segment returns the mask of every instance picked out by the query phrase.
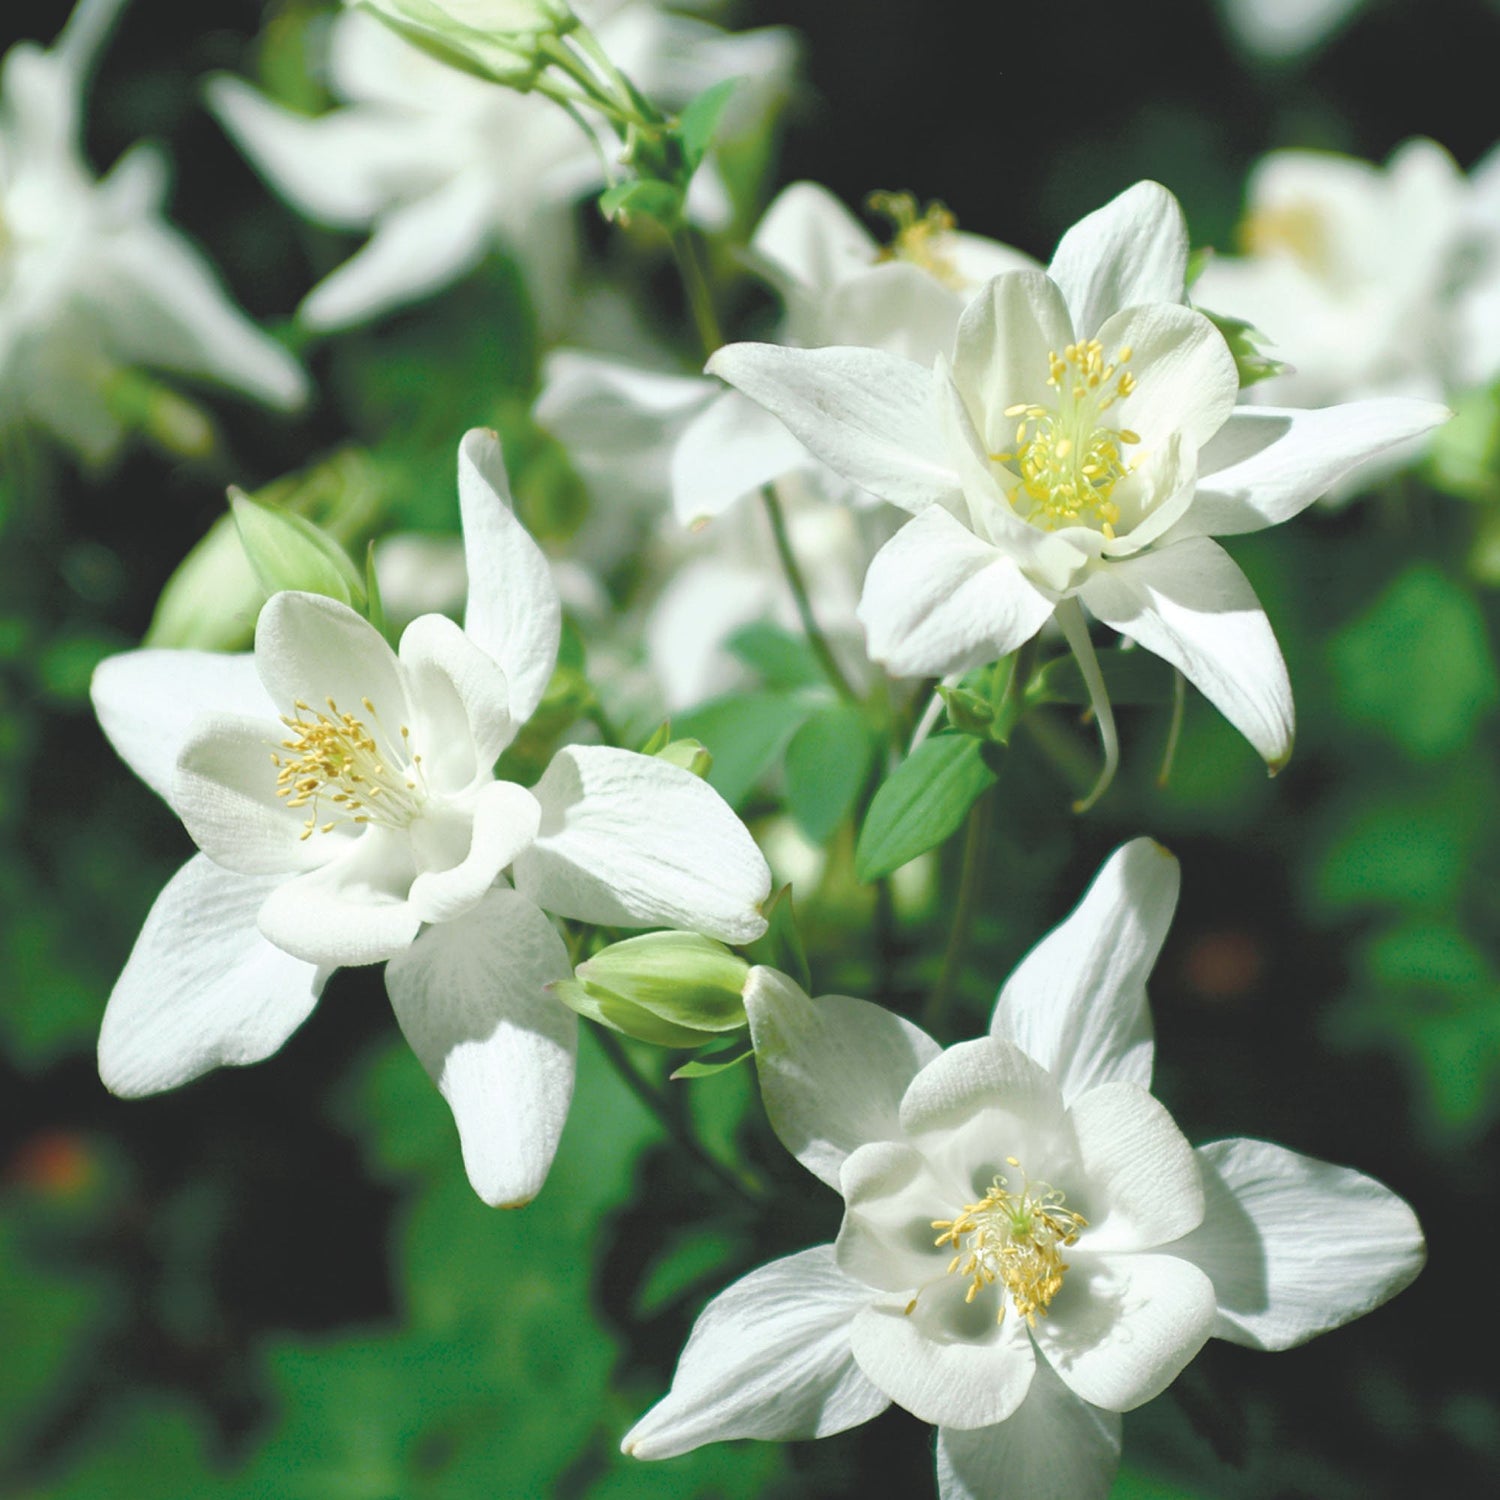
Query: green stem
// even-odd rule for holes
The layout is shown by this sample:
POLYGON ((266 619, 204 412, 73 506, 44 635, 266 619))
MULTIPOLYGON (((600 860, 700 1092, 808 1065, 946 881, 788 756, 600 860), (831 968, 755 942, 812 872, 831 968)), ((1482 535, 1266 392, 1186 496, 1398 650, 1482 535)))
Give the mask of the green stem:
POLYGON ((636 1097, 657 1119, 667 1132, 699 1166, 732 1195, 758 1210, 765 1198, 759 1187, 712 1155, 696 1137, 664 1091, 641 1073, 621 1039, 605 1026, 595 1026, 594 1033, 607 1058, 621 1079, 636 1097))
POLYGON ((1181 672, 1173 669, 1174 684, 1173 703, 1168 736, 1157 781, 1158 788, 1164 788, 1168 785, 1174 764, 1184 718, 1185 704, 1185 678, 1181 672))
POLYGON ((971 808, 967 823, 954 916, 938 982, 930 994, 923 1015, 923 1024, 931 1032, 940 1033, 945 1022, 948 1008, 962 972, 974 914, 983 882, 993 790, 982 795, 971 808))
POLYGON ((710 358, 722 345, 724 341, 707 276, 699 251, 695 231, 680 226, 671 233, 671 244, 705 359, 710 358))

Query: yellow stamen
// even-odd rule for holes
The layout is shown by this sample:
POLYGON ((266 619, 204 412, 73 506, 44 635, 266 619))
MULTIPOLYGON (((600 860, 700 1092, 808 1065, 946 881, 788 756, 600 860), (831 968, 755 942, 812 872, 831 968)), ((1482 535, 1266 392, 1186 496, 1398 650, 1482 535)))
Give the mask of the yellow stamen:
POLYGON ((877 264, 900 260, 917 266, 953 290, 964 290, 966 285, 951 255, 948 243, 957 226, 956 217, 941 202, 933 201, 921 210, 914 195, 908 192, 876 191, 865 200, 869 211, 888 219, 894 232, 890 243, 876 254, 877 264))

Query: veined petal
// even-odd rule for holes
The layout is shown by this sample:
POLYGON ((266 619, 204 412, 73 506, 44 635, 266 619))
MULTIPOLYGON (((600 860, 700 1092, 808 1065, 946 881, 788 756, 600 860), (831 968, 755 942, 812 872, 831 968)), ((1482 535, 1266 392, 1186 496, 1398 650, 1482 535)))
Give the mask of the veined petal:
POLYGON ((327 974, 273 947, 259 933, 255 916, 276 878, 236 876, 199 854, 181 868, 158 896, 111 995, 100 1032, 98 1058, 100 1077, 112 1093, 133 1098, 177 1087, 218 1066, 251 1064, 273 1054, 312 1011, 327 974))
POLYGON ((1118 1467, 1123 1429, 1119 1415, 1085 1403, 1067 1388, 1045 1360, 1039 1361, 1024 1403, 1008 1418, 995 1426, 969 1430, 938 1428, 935 1466, 940 1500, 991 1500, 1004 1495, 1024 1496, 1028 1500, 1107 1500, 1118 1467))
POLYGON ((851 1348, 862 1372, 890 1398, 922 1420, 958 1429, 987 1427, 1007 1419, 1024 1401, 1037 1365, 1024 1320, 1012 1315, 998 1322, 993 1290, 966 1303, 967 1283, 956 1275, 931 1283, 912 1304, 903 1296, 881 1299, 858 1312, 850 1329, 851 1348))
POLYGON ((510 718, 510 691, 505 675, 497 663, 448 617, 431 613, 414 619, 402 634, 399 653, 413 707, 412 744, 422 756, 422 770, 428 785, 445 793, 457 792, 489 774, 494 761, 513 738, 519 726, 510 718))
POLYGON ((733 943, 752 941, 766 930, 757 906, 770 892, 770 871, 748 831, 716 791, 691 773, 653 757, 606 747, 568 746, 559 751, 533 791, 543 810, 537 841, 515 861, 515 887, 550 912, 579 920, 614 926, 670 926, 697 931, 733 943))
POLYGON ((911 519, 876 555, 868 568, 858 614, 865 627, 870 657, 899 677, 946 674, 1002 657, 1036 634, 1053 612, 1054 602, 1033 585, 1009 556, 974 534, 942 506, 933 506, 911 519))
POLYGON ((738 500, 790 472, 815 466, 814 458, 777 418, 737 391, 722 392, 687 424, 672 453, 670 469, 673 510, 678 521, 689 526, 719 516, 738 500))
POLYGON ((798 181, 784 188, 763 214, 750 244, 752 255, 769 266, 775 280, 785 287, 813 292, 825 291, 875 264, 879 250, 874 239, 847 207, 827 189, 812 181, 798 181))
POLYGON ((788 349, 766 344, 743 343, 726 346, 713 355, 706 368, 777 416, 810 450, 850 482, 911 512, 957 497, 960 482, 951 465, 935 405, 933 375, 924 367, 879 350, 850 348, 788 349))
POLYGON ((543 913, 516 892, 495 889, 462 918, 427 929, 386 967, 386 987, 403 1033, 453 1111, 469 1180, 480 1197, 492 1206, 521 1207, 538 1193, 548 1173, 567 1115, 574 1083, 577 1019, 545 986, 571 973, 566 947, 543 913))
POLYGON ((1239 1138, 1211 1143, 1198 1149, 1207 1204, 1202 1226, 1169 1248, 1171 1254, 1191 1261, 1210 1276, 1219 1302, 1214 1335, 1257 1349, 1287 1349, 1367 1313, 1404 1289, 1424 1266, 1426 1249, 1420 1226, 1408 1203, 1370 1177, 1262 1141, 1239 1138))
POLYGON ((1366 460, 1439 426, 1453 414, 1445 407, 1426 401, 1392 397, 1352 402, 1320 409, 1243 407, 1236 410, 1199 456, 1200 483, 1191 507, 1168 535, 1170 541, 1196 535, 1228 535, 1258 530, 1293 518, 1366 460))
POLYGON ((921 1152, 903 1141, 872 1141, 858 1148, 845 1161, 840 1174, 840 1189, 846 1201, 846 1211, 835 1247, 835 1258, 844 1273, 872 1288, 887 1292, 912 1291, 942 1278, 953 1257, 952 1250, 938 1247, 933 1226, 934 1216, 955 1212, 955 1204, 966 1196, 966 1187, 935 1173, 921 1152))
POLYGON ((459 446, 458 485, 469 587, 464 632, 501 667, 509 687, 511 720, 518 726, 528 720, 540 701, 555 666, 561 629, 561 606, 545 556, 515 516, 497 434, 487 429, 470 429, 459 446))
POLYGON ((178 757, 194 729, 204 717, 217 714, 261 718, 274 723, 276 711, 260 683, 252 655, 164 649, 123 652, 100 661, 91 680, 90 695, 100 726, 123 761, 149 786, 171 804, 178 757))
POLYGON ((820 1179, 838 1191, 842 1164, 850 1153, 868 1142, 903 1138, 899 1115, 901 1098, 917 1073, 941 1053, 937 1043, 913 1023, 871 1002, 835 995, 813 1000, 777 969, 754 967, 743 991, 763 1099, 771 1124, 787 1149, 820 1179))
POLYGON ((1165 1108, 1144 1087, 1118 1080, 1090 1090, 1075 1101, 1068 1112, 1077 1140, 1082 1189, 1076 1195, 1089 1220, 1086 1248, 1092 1254, 1154 1248, 1176 1239, 1203 1221, 1204 1194, 1193 1150, 1165 1108))
POLYGON ((925 268, 897 259, 876 265, 821 294, 817 318, 823 337, 808 342, 875 347, 930 367, 937 357, 950 354, 964 299, 925 268))
POLYGON ((1139 837, 1115 851, 1104 864, 1075 910, 1027 954, 1000 991, 990 1029, 991 1035, 1015 1043, 1055 1076, 1066 1102, 1106 1082, 1123 1079, 1149 1089, 1154 1048, 1145 985, 1170 925, 1181 884, 1177 860, 1155 841, 1139 837))
POLYGON ((1075 1246, 1063 1286, 1033 1333, 1040 1350, 1069 1388, 1082 1399, 1112 1411, 1128 1411, 1161 1393, 1191 1360, 1213 1331, 1215 1301, 1212 1283, 1196 1266, 1171 1254, 1088 1254, 1075 1246))
MULTIPOLYGON (((414 877, 410 838, 404 833, 369 825, 330 862, 273 887, 258 913, 261 933, 277 946, 310 962, 328 966, 360 965, 394 957, 410 946, 421 925, 421 916, 406 899, 414 877)), ((338 837, 337 833, 315 834, 309 842, 338 837)))
POLYGON ((1290 758, 1294 720, 1290 684, 1273 632, 1244 574, 1217 544, 1203 537, 1191 539, 1101 567, 1080 590, 1081 600, 1097 618, 1177 667, 1249 741, 1275 773, 1290 758))
POLYGON ((861 1373, 850 1352, 849 1322, 869 1298, 868 1290, 841 1274, 833 1263, 832 1246, 814 1247, 759 1268, 714 1297, 697 1320, 679 1362, 669 1393, 634 1426, 622 1442, 622 1451, 644 1459, 671 1458, 708 1442, 750 1437, 775 1441, 828 1436, 872 1419, 890 1400, 861 1373))
POLYGON ((468 851, 459 862, 446 868, 422 871, 413 881, 407 898, 414 913, 425 923, 432 924, 449 921, 470 909, 480 900, 499 875, 534 838, 540 821, 540 807, 531 792, 513 783, 495 780, 480 788, 473 809, 468 851))
POLYGON ((1141 181, 1071 227, 1060 239, 1047 273, 1062 290, 1079 337, 1089 338, 1116 312, 1133 305, 1183 302, 1189 241, 1184 215, 1175 197, 1157 182, 1141 181))

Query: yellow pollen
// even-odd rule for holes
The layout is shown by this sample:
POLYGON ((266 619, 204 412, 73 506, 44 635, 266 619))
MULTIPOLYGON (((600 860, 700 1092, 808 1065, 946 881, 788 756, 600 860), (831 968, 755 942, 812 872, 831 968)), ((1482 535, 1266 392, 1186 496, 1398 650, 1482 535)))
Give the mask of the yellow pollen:
POLYGON ((950 252, 948 242, 957 226, 956 218, 945 205, 935 200, 920 210, 916 197, 908 192, 876 191, 865 200, 868 210, 890 221, 893 231, 891 242, 877 253, 876 262, 904 261, 917 266, 951 289, 963 291, 966 285, 950 252))
MULTIPOLYGON (((352 714, 341 711, 330 697, 325 711, 313 709, 300 699, 294 705, 295 716, 281 718, 293 737, 281 742, 285 755, 272 751, 271 760, 277 770, 276 793, 289 807, 310 809, 301 836, 304 841, 316 832, 331 833, 340 820, 360 825, 372 823, 394 828, 405 827, 420 813, 427 791, 418 755, 403 766, 393 765, 383 751, 376 733, 383 734, 373 703, 366 697, 361 702, 376 732, 352 714)), ((403 725, 399 732, 403 761, 409 740, 409 729, 403 725)))
POLYGON ((1061 353, 1049 351, 1047 384, 1059 394, 1054 408, 1021 402, 1003 409, 1006 419, 1019 418, 1013 450, 990 454, 991 461, 1004 466, 1009 477, 1017 481, 1008 496, 1021 517, 1047 530, 1083 523, 1111 538, 1120 519, 1120 506, 1110 498, 1115 487, 1135 466, 1124 457, 1123 448, 1141 443, 1140 435, 1128 428, 1113 428, 1102 424, 1103 414, 1138 388, 1135 377, 1121 368, 1135 353, 1130 345, 1122 346, 1110 361, 1098 339, 1069 344, 1061 353))
POLYGON ((1237 236, 1242 251, 1247 255, 1260 256, 1287 254, 1309 271, 1315 274, 1328 272, 1331 253, 1325 220, 1316 204, 1306 201, 1289 203, 1277 208, 1265 208, 1252 212, 1240 224, 1237 236))
MULTIPOLYGON (((1088 1221, 1064 1205, 1064 1194, 1043 1183, 1031 1183, 1022 1170, 1020 1189, 1012 1191, 1008 1177, 997 1175, 983 1198, 962 1208, 955 1219, 932 1221, 932 1228, 942 1231, 934 1242, 936 1246, 952 1245, 957 1252, 946 1269, 971 1280, 965 1300, 971 1302, 986 1288, 1000 1282, 1009 1298, 1002 1297, 996 1322, 1003 1322, 1007 1305, 1011 1305, 1033 1329, 1062 1287, 1068 1265, 1062 1258, 1062 1250, 1075 1244, 1088 1221)), ((1017 1158, 1007 1157, 1007 1164, 1019 1170, 1017 1158)))

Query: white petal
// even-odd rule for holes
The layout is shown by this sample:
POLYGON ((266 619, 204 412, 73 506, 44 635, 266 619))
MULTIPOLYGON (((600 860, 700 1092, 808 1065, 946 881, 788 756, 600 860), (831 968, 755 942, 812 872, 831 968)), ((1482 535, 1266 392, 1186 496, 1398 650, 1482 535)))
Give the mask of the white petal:
POLYGON ((1365 461, 1438 426, 1452 416, 1447 408, 1430 402, 1390 397, 1309 410, 1247 407, 1236 410, 1214 440, 1199 454, 1200 488, 1188 512, 1169 535, 1172 540, 1193 535, 1227 535, 1254 531, 1293 518, 1365 461))
POLYGON ((860 345, 877 348, 930 367, 938 356, 950 356, 965 298, 924 268, 898 260, 881 263, 825 293, 819 300, 819 337, 804 340, 810 344, 860 345))
POLYGON ((325 977, 313 966, 276 949, 259 934, 256 915, 275 878, 232 875, 199 854, 182 867, 157 897, 110 998, 99 1037, 98 1064, 105 1087, 124 1097, 136 1097, 179 1086, 217 1066, 250 1064, 273 1054, 312 1011, 325 977))
POLYGON ((779 284, 816 293, 837 285, 877 263, 878 248, 872 236, 842 202, 820 184, 804 180, 785 187, 763 214, 749 247, 756 258, 768 264, 779 284))
POLYGON ((1072 226, 1059 242, 1047 273, 1062 288, 1078 336, 1091 338, 1110 316, 1128 306, 1183 302, 1189 240, 1185 220, 1176 198, 1158 183, 1143 180, 1072 226))
POLYGON ((462 173, 426 194, 400 205, 382 216, 369 243, 316 286, 298 308, 301 321, 320 331, 334 331, 352 326, 439 290, 481 262, 492 231, 494 209, 490 185, 483 174, 462 173))
POLYGON ((1073 1394, 1044 1360, 1039 1362, 1025 1401, 1009 1418, 996 1426, 969 1430, 939 1427, 935 1451, 939 1500, 989 1500, 1012 1495, 1031 1500, 1107 1500, 1121 1456, 1122 1424, 1118 1414, 1092 1406, 1073 1394))
POLYGON ((449 794, 471 785, 477 777, 488 776, 493 763, 521 727, 510 718, 510 688, 500 666, 448 617, 432 614, 413 619, 401 636, 399 654, 413 706, 412 747, 423 756, 422 769, 428 786, 449 794))
POLYGON ((473 808, 468 850, 460 861, 444 868, 426 870, 414 879, 407 896, 412 910, 424 923, 447 922, 469 910, 478 902, 500 874, 534 838, 540 822, 540 808, 532 793, 514 783, 495 781, 480 788, 473 808))
POLYGON ((560 750, 533 791, 542 807, 541 829, 534 844, 515 863, 515 886, 545 909, 578 920, 613 926, 670 926, 697 931, 733 943, 752 941, 766 930, 757 908, 770 892, 770 871, 747 830, 715 790, 689 772, 652 757, 612 748, 569 746, 560 750))
POLYGON ((1215 1335, 1253 1348, 1273 1350, 1289 1348, 1371 1311, 1407 1286, 1424 1265, 1426 1250, 1420 1226, 1406 1202, 1369 1176, 1256 1140, 1232 1138, 1199 1148, 1207 1205, 1203 1224, 1170 1251, 1194 1262, 1211 1277, 1219 1302, 1215 1335))
POLYGON ((966 1304, 966 1284, 959 1276, 947 1276, 927 1287, 908 1312, 909 1300, 900 1296, 875 1303, 858 1312, 850 1331, 851 1346, 862 1372, 890 1398, 922 1420, 959 1429, 986 1427, 1007 1419, 1023 1402, 1037 1366, 1024 1321, 1012 1314, 997 1322, 997 1304, 992 1291, 966 1304))
POLYGON ((1094 1256, 1076 1246, 1070 1253, 1070 1268, 1046 1318, 1039 1318, 1034 1335, 1042 1353, 1073 1392, 1085 1400, 1112 1411, 1129 1411, 1163 1391, 1199 1350, 1213 1331, 1215 1301, 1212 1283, 1196 1266, 1171 1254, 1125 1254, 1094 1256))
POLYGON ((1093 615, 1177 667, 1249 741, 1275 773, 1291 755, 1294 719, 1290 685, 1274 634, 1244 574, 1219 546, 1206 538, 1191 538, 1174 545, 1101 567, 1079 593, 1093 615))
POLYGON ((1122 1079, 1150 1088, 1153 1046, 1145 983, 1167 933, 1181 884, 1177 860, 1155 841, 1139 837, 1115 851, 1104 864, 1075 910, 1024 958, 1000 991, 990 1028, 991 1035, 1018 1045, 1057 1078, 1065 1102, 1107 1081, 1122 1079))
POLYGON ((869 1290, 843 1276, 834 1265, 830 1246, 818 1246, 758 1268, 712 1300, 697 1320, 679 1362, 670 1392, 633 1427, 622 1442, 622 1451, 642 1459, 670 1458, 709 1442, 749 1437, 776 1441, 829 1436, 873 1418, 890 1402, 855 1366, 849 1345, 849 1324, 869 1298, 869 1290))
POLYGON ((895 677, 943 675, 1002 657, 1036 634, 1053 612, 1053 602, 1030 582, 1011 558, 973 533, 942 506, 932 506, 912 519, 876 554, 867 573, 859 609, 871 659, 884 664, 895 677))
POLYGON ((865 1001, 843 996, 824 996, 814 1001, 778 970, 756 966, 746 981, 744 996, 764 1104, 775 1133, 804 1166, 836 1190, 844 1158, 866 1142, 902 1139, 899 1112, 901 1098, 919 1070, 938 1056, 941 1049, 923 1030, 892 1012, 865 1001))
POLYGON ((152 649, 121 653, 102 660, 94 671, 89 691, 100 725, 121 758, 149 786, 170 803, 178 756, 199 720, 214 713, 263 718, 274 721, 275 711, 260 683, 252 655, 180 650, 152 649))
POLYGON ((574 1083, 577 1018, 545 986, 571 973, 566 947, 540 910, 513 891, 495 890, 461 919, 428 929, 386 968, 386 986, 401 1029, 453 1111, 470 1182, 485 1203, 515 1208, 533 1199, 546 1178, 566 1119, 574 1083))
MULTIPOLYGON (((420 915, 406 899, 414 877, 410 838, 404 833, 369 825, 331 862, 279 884, 269 893, 258 914, 261 932, 279 947, 311 962, 329 966, 359 965, 393 957, 410 946, 422 924, 420 915)), ((315 834, 309 843, 338 836, 315 834)))
POLYGON ((887 1292, 912 1291, 943 1278, 953 1257, 952 1246, 937 1246, 933 1219, 956 1213, 967 1199, 966 1188, 935 1172, 919 1150, 902 1141, 870 1141, 847 1156, 840 1174, 840 1190, 847 1206, 834 1251, 840 1270, 870 1287, 887 1292))
POLYGON ((678 521, 687 526, 719 516, 738 500, 790 472, 816 466, 813 457, 776 417, 736 391, 723 392, 686 426, 671 455, 670 476, 673 509, 678 521))
POLYGON ((561 607, 545 556, 513 514, 511 496, 497 434, 485 429, 472 429, 464 436, 459 449, 458 484, 469 587, 464 632, 502 668, 510 690, 510 712, 515 724, 525 723, 539 703, 555 666, 561 627, 561 607))
POLYGON ((734 344, 717 351, 706 367, 779 418, 798 439, 846 480, 912 512, 958 495, 959 481, 951 465, 935 405, 932 373, 920 365, 877 350, 848 348, 786 349, 766 344, 734 344))
POLYGON ((1201 1223, 1204 1213, 1204 1195, 1194 1152, 1165 1108, 1149 1092, 1134 1083, 1118 1081, 1089 1090, 1073 1104, 1068 1114, 1077 1138, 1081 1188, 1069 1201, 1089 1219, 1086 1246, 1090 1254, 1153 1248, 1176 1239, 1201 1223))

